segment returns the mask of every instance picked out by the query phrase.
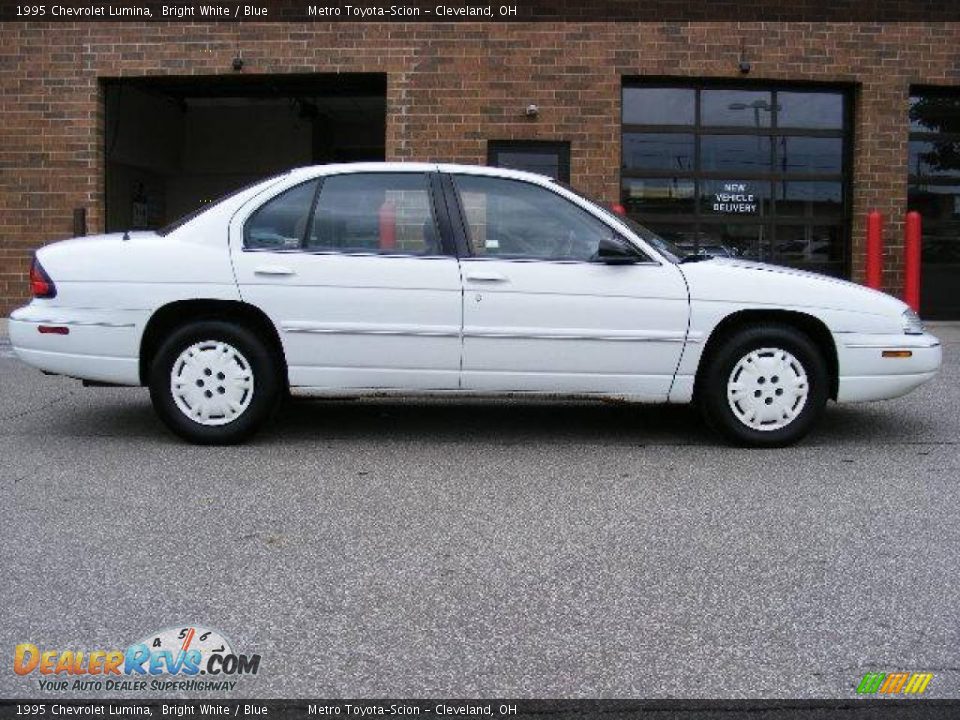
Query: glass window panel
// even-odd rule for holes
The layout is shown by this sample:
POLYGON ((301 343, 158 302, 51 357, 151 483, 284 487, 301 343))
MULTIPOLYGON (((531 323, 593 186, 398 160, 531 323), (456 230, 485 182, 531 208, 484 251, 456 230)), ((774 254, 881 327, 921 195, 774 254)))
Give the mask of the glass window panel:
POLYGON ((923 227, 922 252, 921 312, 923 317, 952 319, 960 317, 960 295, 957 291, 957 280, 960 275, 960 222, 925 223, 923 227))
MULTIPOLYGON (((781 90, 705 88, 700 91, 700 122, 703 127, 724 127, 726 131, 651 133, 623 133, 623 167, 640 175, 646 169, 689 174, 684 178, 623 178, 621 199, 627 209, 685 252, 701 252, 795 265, 835 275, 845 272, 848 230, 844 222, 847 203, 843 179, 845 171, 845 98, 842 92, 789 89, 781 90), (771 126, 775 110, 779 127, 826 131, 827 138, 787 132, 770 135, 760 134, 771 126), (831 176, 825 180, 779 178, 786 174, 831 176)), ((928 208, 935 207, 938 218, 953 210, 953 193, 947 199, 923 200, 928 208)))
POLYGON ((498 167, 508 168, 541 174, 559 180, 559 156, 555 153, 500 151, 497 155, 496 163, 498 167))
POLYGON ((842 228, 838 226, 798 225, 789 225, 779 224, 777 228, 776 254, 777 260, 785 264, 824 263, 841 262, 843 250, 842 237, 842 228))
POLYGON ((627 124, 670 125, 695 125, 695 90, 685 88, 652 88, 623 88, 623 122, 627 124))
POLYGON ((651 222, 646 222, 645 225, 676 247, 681 255, 691 254, 695 253, 697 233, 695 224, 689 223, 679 223, 664 221, 658 217, 651 222))
POLYGON ((960 133, 960 94, 953 95, 933 94, 919 94, 911 96, 909 115, 912 130, 916 132, 955 133, 960 133))
POLYGON ((609 227, 573 203, 551 191, 526 182, 479 176, 457 175, 455 181, 466 217, 471 244, 476 254, 482 257, 494 256, 551 260, 591 260, 596 256, 600 240, 615 235, 609 227))
POLYGON ((702 249, 708 253, 708 248, 722 248, 722 252, 732 256, 755 260, 764 260, 770 256, 769 229, 765 224, 747 224, 732 222, 723 223, 704 223, 697 238, 702 249))
POLYGON ((922 262, 960 264, 960 223, 936 225, 924 228, 922 243, 922 262))
POLYGON ((777 170, 786 173, 841 173, 843 168, 843 138, 829 138, 798 136, 784 136, 777 138, 777 170))
POLYGON ((778 127, 787 127, 817 129, 843 129, 843 119, 844 99, 841 93, 779 91, 777 95, 778 127))
POLYGON ((712 171, 771 172, 771 138, 763 136, 729 135, 702 135, 700 139, 701 143, 701 170, 712 171))
POLYGON ((752 218, 769 216, 771 212, 770 198, 771 188, 769 181, 719 180, 701 180, 701 192, 700 209, 706 216, 752 218))
POLYGON ((960 177, 960 141, 944 139, 933 141, 910 140, 909 145, 909 173, 916 175, 955 177, 960 177))
POLYGON ((725 244, 718 240, 714 233, 697 230, 695 226, 660 223, 657 227, 660 235, 673 243, 680 251, 682 255, 701 254, 711 255, 715 257, 739 257, 742 252, 742 248, 737 247, 735 243, 725 244))
POLYGON ((778 216, 833 216, 838 217, 843 215, 843 184, 838 181, 783 181, 774 183, 776 203, 776 212, 778 216))
POLYGON ((246 248, 264 250, 287 250, 299 248, 305 232, 318 181, 314 180, 294 187, 267 201, 247 219, 244 230, 244 244, 246 248))
POLYGON ((625 133, 623 137, 623 166, 628 169, 694 170, 695 153, 695 136, 691 134, 649 133, 625 133))
POLYGON ((960 220, 960 185, 911 184, 908 189, 908 201, 909 209, 919 211, 925 221, 932 222, 960 220))
POLYGON ((637 216, 642 223, 645 214, 652 213, 693 214, 695 210, 695 182, 691 179, 658 178, 650 179, 624 178, 622 185, 622 203, 631 216, 637 216))
POLYGON ((324 180, 306 243, 308 249, 318 251, 429 255, 439 254, 442 250, 432 215, 427 176, 420 173, 369 173, 330 176, 324 180))
POLYGON ((701 94, 701 125, 709 126, 766 128, 771 126, 773 109, 771 91, 758 91, 718 89, 716 90, 703 90, 701 94))

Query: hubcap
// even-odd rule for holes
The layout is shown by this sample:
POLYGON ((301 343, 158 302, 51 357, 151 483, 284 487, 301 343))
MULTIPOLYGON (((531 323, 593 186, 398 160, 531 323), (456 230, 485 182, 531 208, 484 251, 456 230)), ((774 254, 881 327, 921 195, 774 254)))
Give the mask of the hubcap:
POLYGON ((254 392, 254 380, 252 368, 241 352, 225 342, 212 340, 199 342, 185 349, 174 362, 170 378, 172 396, 178 408, 193 421, 206 426, 225 425, 237 419, 250 405, 254 392))
POLYGON ((729 405, 737 419, 746 426, 756 430, 769 431, 780 429, 790 424, 802 411, 807 401, 809 392, 809 382, 803 366, 795 356, 781 348, 762 348, 750 352, 739 360, 730 375, 727 386, 727 396, 729 405))

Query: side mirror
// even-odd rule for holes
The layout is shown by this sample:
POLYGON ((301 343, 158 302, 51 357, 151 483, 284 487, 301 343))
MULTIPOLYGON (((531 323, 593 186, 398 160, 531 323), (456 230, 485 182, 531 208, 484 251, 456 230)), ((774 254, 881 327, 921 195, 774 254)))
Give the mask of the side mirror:
POLYGON ((600 240, 596 256, 596 261, 609 265, 627 265, 636 264, 640 259, 637 253, 623 242, 614 237, 605 237, 600 240))

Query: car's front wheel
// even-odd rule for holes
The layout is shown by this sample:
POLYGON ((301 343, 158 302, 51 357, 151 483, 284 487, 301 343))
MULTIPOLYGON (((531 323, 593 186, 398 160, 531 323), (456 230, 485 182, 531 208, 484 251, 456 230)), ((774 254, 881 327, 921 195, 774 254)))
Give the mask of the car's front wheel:
POLYGON ((198 321, 180 327, 163 343, 152 364, 150 376, 151 399, 159 416, 172 431, 185 439, 198 444, 233 444, 248 438, 269 418, 279 398, 282 387, 276 360, 268 347, 249 330, 239 325, 220 321, 198 321))
POLYGON ((823 355, 807 335, 789 326, 759 325, 740 329, 724 341, 710 356, 698 386, 698 403, 708 423, 730 441, 739 445, 763 447, 781 447, 795 443, 808 433, 822 412, 829 394, 829 377, 823 355))

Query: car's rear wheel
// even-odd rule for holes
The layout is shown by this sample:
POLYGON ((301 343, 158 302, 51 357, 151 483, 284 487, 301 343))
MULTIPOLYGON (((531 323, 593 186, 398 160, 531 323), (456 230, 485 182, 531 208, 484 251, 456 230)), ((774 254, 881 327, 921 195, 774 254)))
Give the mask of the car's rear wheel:
POLYGON ((728 440, 738 445, 764 447, 781 447, 797 442, 809 432, 822 412, 829 394, 829 377, 822 353, 807 335, 789 326, 773 325, 757 325, 738 330, 723 342, 707 359, 707 365, 698 385, 698 402, 707 422, 728 440))
POLYGON ((151 398, 158 414, 167 426, 179 436, 197 444, 233 444, 248 438, 269 418, 279 399, 282 387, 278 365, 271 350, 249 330, 239 325, 220 321, 198 321, 180 327, 163 343, 152 364, 150 375, 151 398))

